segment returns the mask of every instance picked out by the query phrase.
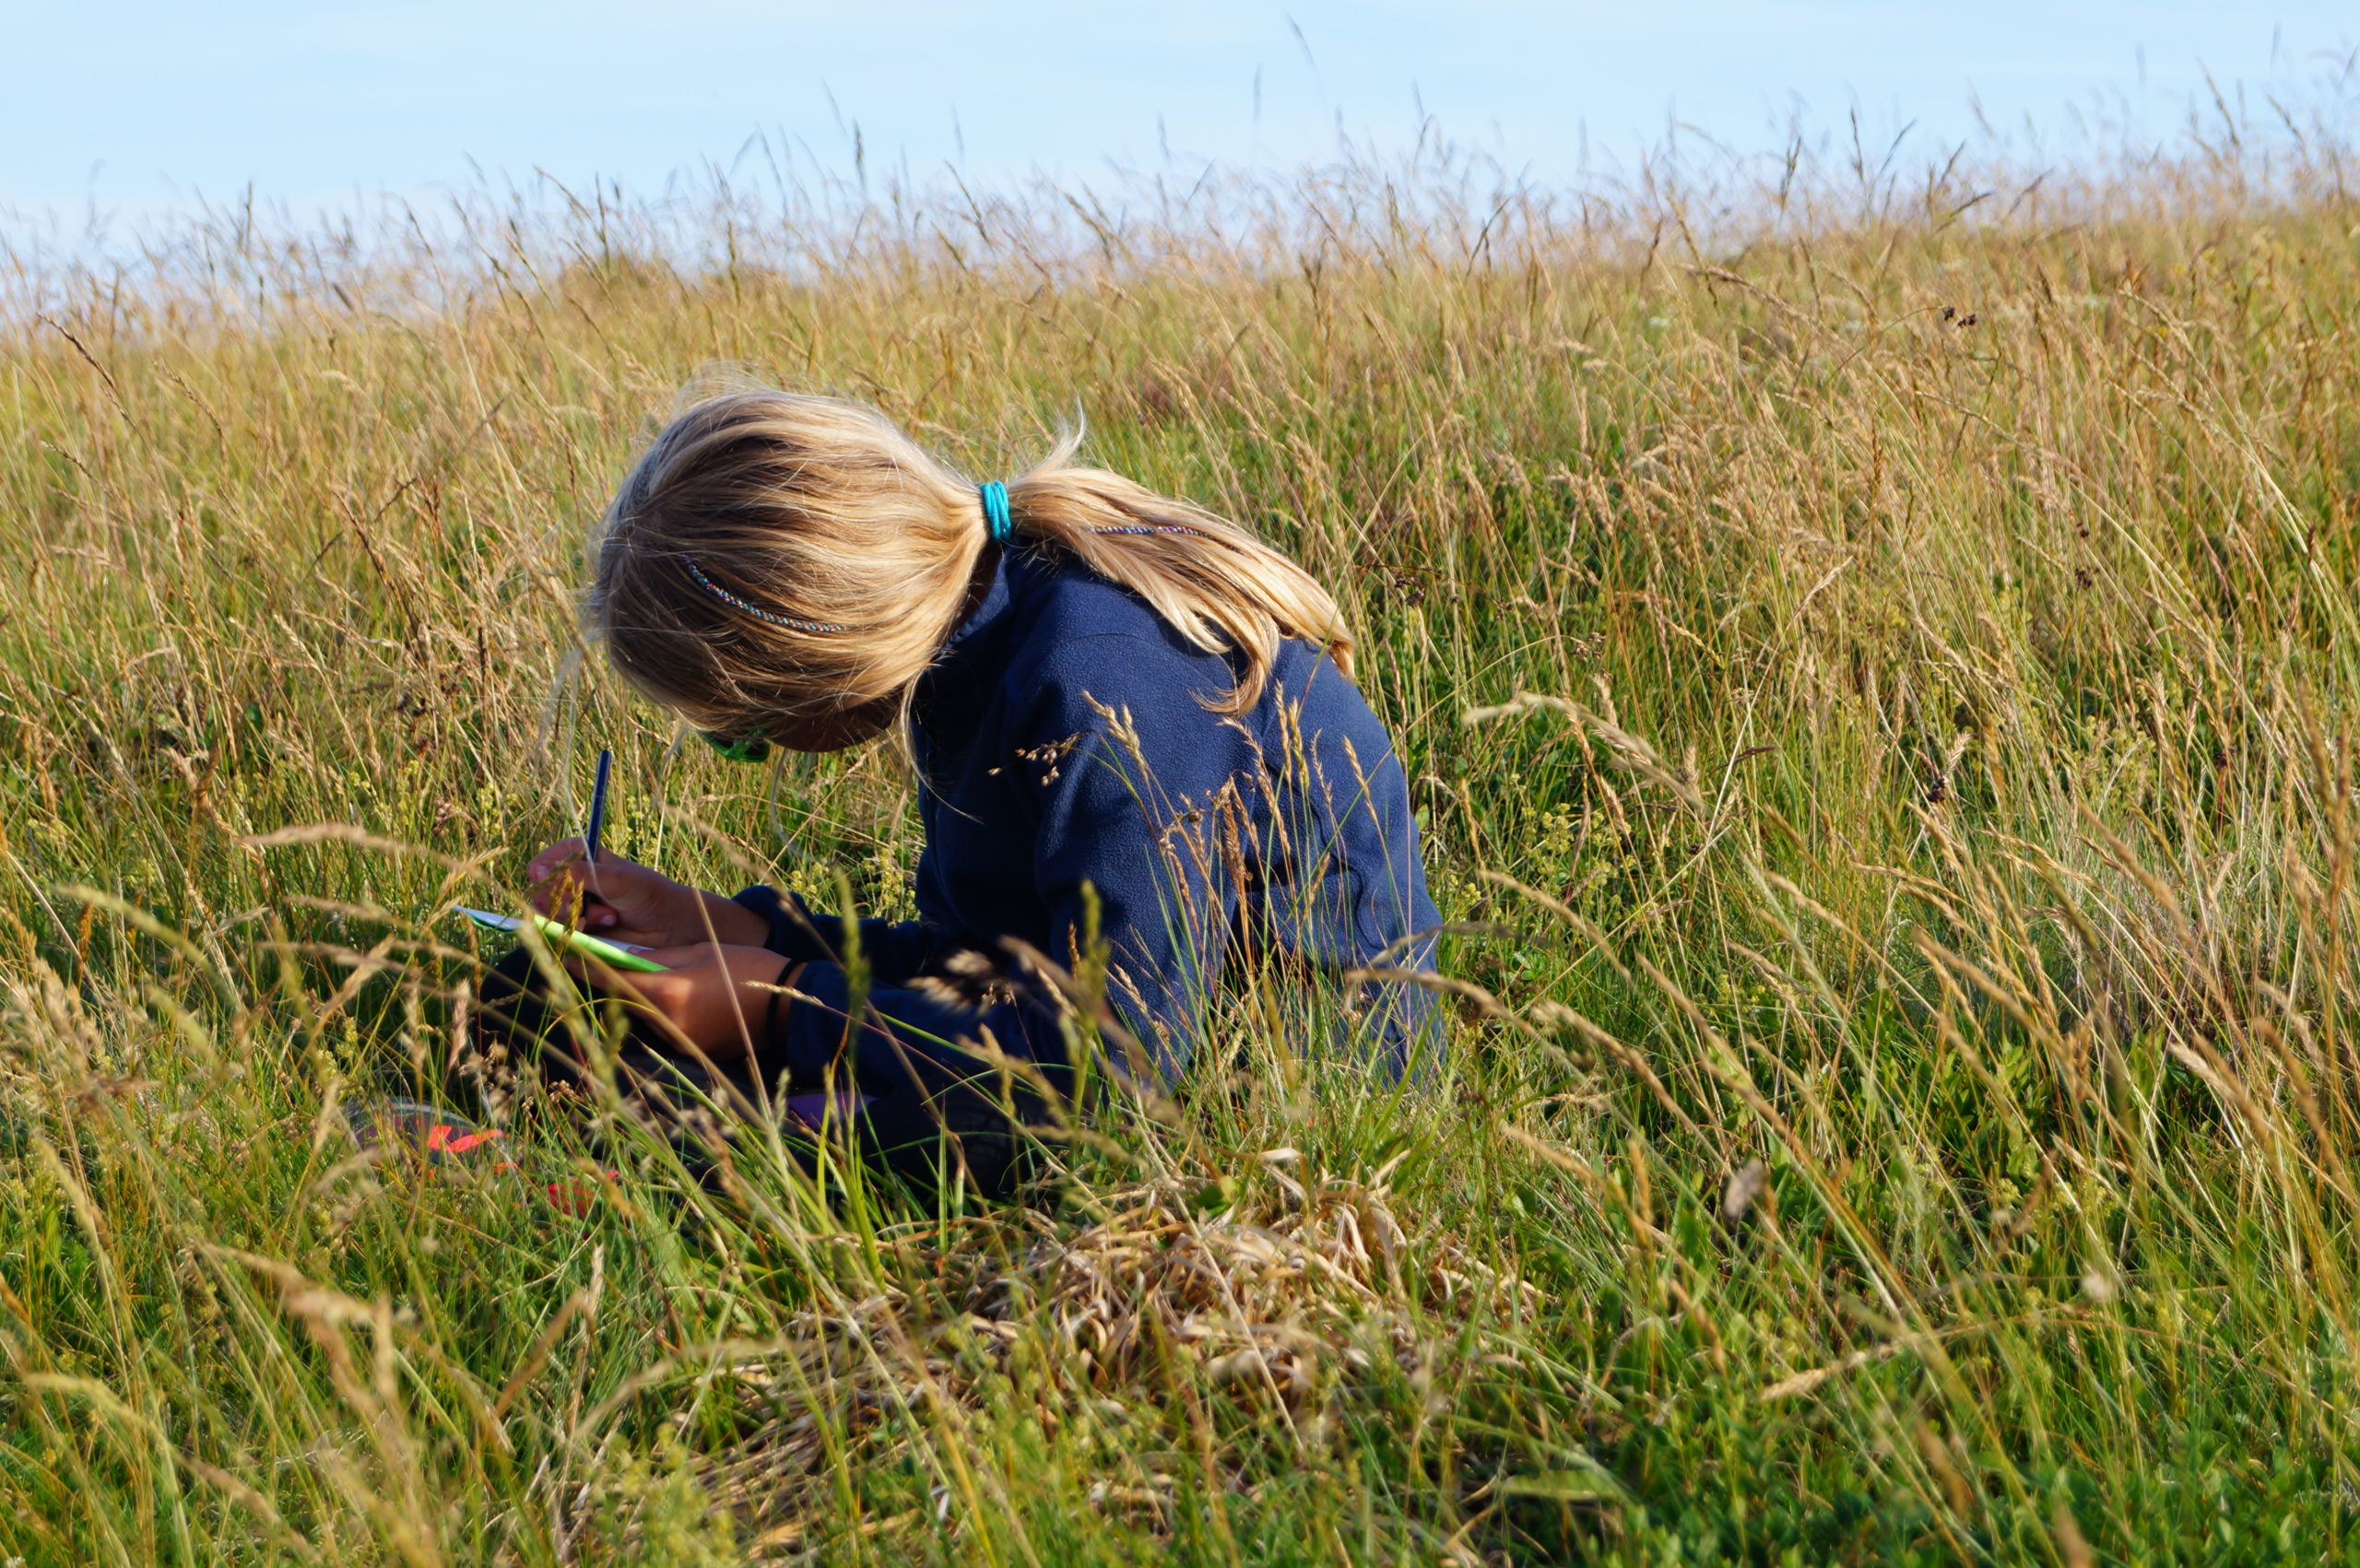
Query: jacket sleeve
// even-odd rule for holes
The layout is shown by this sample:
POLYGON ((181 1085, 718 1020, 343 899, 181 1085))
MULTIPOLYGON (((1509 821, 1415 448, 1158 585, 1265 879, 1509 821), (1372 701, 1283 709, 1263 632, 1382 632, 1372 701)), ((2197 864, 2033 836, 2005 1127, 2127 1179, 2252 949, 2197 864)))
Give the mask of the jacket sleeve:
MULTIPOLYGON (((838 916, 813 912, 798 895, 759 884, 742 890, 731 900, 765 919, 769 928, 763 946, 781 956, 801 961, 844 962, 844 923, 838 916)), ((856 922, 857 945, 871 979, 887 984, 903 984, 924 971, 929 961, 931 943, 921 923, 864 918, 856 922)))

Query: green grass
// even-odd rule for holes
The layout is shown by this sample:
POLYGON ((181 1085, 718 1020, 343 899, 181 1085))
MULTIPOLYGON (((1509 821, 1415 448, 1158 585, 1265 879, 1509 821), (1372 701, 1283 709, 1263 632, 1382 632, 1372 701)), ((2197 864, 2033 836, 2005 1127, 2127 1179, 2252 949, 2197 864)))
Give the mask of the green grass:
MULTIPOLYGON (((1374 175, 1225 195, 1255 218, 1219 239, 1174 217, 1117 218, 1060 252, 1050 206, 886 212, 853 243, 726 227, 695 268, 653 215, 594 211, 353 249, 285 247, 224 222, 124 283, 20 266, 0 366, 0 1545, 25 1562, 2293 1562, 2358 1559, 2359 898, 2353 718, 2360 700, 2360 247, 2334 142, 2262 171, 2230 152, 1974 208, 1949 184, 1839 220, 1764 201, 1692 238, 1682 213, 1470 206, 1374 175), (897 913, 917 843, 907 780, 889 751, 734 771, 628 697, 581 646, 568 607, 585 523, 674 387, 713 362, 872 399, 981 474, 1034 454, 1079 401, 1099 461, 1247 521, 1334 585, 1362 633, 1363 684, 1406 750, 1460 996, 1450 1066, 1403 1091, 1296 1059, 1304 1024, 1241 1002, 1223 1016, 1242 1069, 1188 1086, 1170 1124, 1103 1116, 1027 1205, 931 1203, 842 1173, 819 1189, 757 1139, 714 1197, 640 1143, 586 1217, 349 1160, 336 1104, 394 1086, 478 1102, 452 1047, 474 969, 440 904, 506 897, 525 854, 572 827, 596 747, 618 749, 617 847, 722 886, 754 876, 897 913)), ((561 1165, 572 1136, 528 1102, 518 1134, 561 1165)))

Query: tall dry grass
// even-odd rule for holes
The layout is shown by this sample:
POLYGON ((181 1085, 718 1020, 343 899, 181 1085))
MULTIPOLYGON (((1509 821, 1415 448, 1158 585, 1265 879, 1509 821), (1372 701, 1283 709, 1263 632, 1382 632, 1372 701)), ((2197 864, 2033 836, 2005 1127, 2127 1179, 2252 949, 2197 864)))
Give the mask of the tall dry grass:
POLYGON ((116 276, 19 259, 0 372, 2 1080, 8 1138, 0 1180, 0 1542, 23 1562, 1223 1562, 2305 1560, 2354 1555, 2359 979, 2353 794, 2360 236, 2337 140, 2248 135, 2076 186, 1838 169, 1700 199, 1667 185, 1594 204, 1469 185, 1464 165, 1080 199, 668 212, 594 196, 525 219, 490 205, 367 241, 274 238, 230 215, 116 276), (1235 515, 1296 552, 1343 596, 1416 783, 1463 1020, 1444 1072, 1392 1087, 1300 1059, 1318 1020, 1232 1008, 1236 1072, 1188 1085, 1170 1122, 1112 1117, 1055 1151, 1063 1177, 1002 1209, 926 1201, 842 1170, 820 1187, 756 1138, 711 1193, 641 1142, 608 1179, 560 1124, 516 1110, 529 1163, 599 1192, 586 1215, 353 1158, 337 1107, 395 1086, 479 1104, 457 1051, 474 960, 438 908, 505 896, 523 854, 571 827, 596 747, 621 759, 616 847, 708 882, 760 876, 893 914, 917 843, 907 782, 883 751, 734 772, 626 697, 579 646, 569 606, 581 533, 650 417, 713 362, 873 400, 979 472, 1020 462, 1080 407, 1098 460, 1235 515))

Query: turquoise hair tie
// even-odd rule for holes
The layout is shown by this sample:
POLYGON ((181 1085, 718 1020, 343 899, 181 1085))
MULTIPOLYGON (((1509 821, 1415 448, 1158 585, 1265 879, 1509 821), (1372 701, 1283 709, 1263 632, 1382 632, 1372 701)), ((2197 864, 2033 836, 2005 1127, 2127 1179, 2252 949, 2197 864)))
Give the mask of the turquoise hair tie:
POLYGON ((993 543, 1005 545, 1013 538, 1013 524, 1005 483, 997 480, 986 482, 978 487, 989 537, 993 543))

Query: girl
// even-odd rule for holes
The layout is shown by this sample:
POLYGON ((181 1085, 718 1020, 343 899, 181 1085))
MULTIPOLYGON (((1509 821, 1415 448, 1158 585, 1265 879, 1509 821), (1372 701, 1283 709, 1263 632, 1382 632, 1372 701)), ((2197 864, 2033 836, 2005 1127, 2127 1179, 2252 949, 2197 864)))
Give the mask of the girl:
POLYGON ((1069 973, 1091 965, 1092 932, 1105 942, 1107 1023, 1136 1070, 1184 1071, 1223 967, 1298 1008, 1328 975, 1338 1046, 1395 1074, 1428 1043, 1426 993, 1406 975, 1429 964, 1435 929, 1401 761, 1350 678, 1351 645, 1332 598, 1300 568, 1221 519, 1105 472, 1068 466, 1075 442, 1014 480, 976 485, 947 470, 877 411, 840 400, 744 390, 697 402, 662 432, 623 481, 596 534, 587 624, 623 678, 737 756, 842 749, 900 724, 914 763, 926 841, 916 871, 917 921, 845 923, 765 886, 723 896, 606 855, 584 866, 579 839, 550 845, 529 867, 543 910, 579 914, 584 929, 652 948, 667 973, 627 977, 671 1054, 714 1063, 756 1102, 850 1105, 869 1145, 907 1166, 948 1149, 976 1186, 1004 1188, 1021 1133, 1069 1082, 1069 973))

